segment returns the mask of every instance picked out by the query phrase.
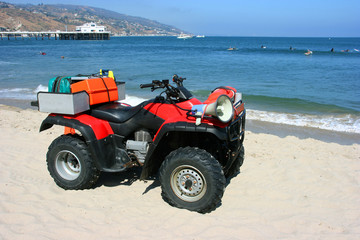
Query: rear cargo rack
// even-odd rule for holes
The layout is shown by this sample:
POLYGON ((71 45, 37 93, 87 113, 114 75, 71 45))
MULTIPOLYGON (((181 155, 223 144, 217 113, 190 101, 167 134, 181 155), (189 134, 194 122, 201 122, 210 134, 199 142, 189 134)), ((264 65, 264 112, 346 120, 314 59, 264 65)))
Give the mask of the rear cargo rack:
MULTIPOLYGON (((90 109, 90 99, 88 91, 80 91, 75 93, 65 93, 43 92, 38 92, 37 97, 37 102, 31 102, 31 106, 37 106, 40 112, 54 113, 59 114, 74 115, 86 111, 90 109)), ((116 82, 117 91, 118 99, 112 99, 111 101, 117 101, 125 99, 125 82, 116 82)))

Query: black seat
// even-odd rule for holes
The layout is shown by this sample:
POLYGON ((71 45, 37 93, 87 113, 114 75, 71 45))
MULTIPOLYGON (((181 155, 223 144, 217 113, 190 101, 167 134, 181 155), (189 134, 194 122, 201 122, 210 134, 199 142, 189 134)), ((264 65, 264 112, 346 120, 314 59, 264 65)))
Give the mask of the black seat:
POLYGON ((121 123, 125 122, 131 118, 136 114, 142 109, 142 104, 139 105, 134 107, 130 107, 122 105, 121 103, 113 102, 96 107, 91 110, 90 115, 97 118, 105 120, 110 122, 121 123))

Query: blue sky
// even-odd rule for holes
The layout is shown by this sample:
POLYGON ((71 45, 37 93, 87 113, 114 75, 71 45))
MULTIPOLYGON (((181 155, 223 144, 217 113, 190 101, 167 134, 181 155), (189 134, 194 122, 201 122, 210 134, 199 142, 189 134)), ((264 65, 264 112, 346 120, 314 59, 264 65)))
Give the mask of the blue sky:
POLYGON ((2 0, 10 3, 53 4, 61 3, 63 4, 84 5, 103 8, 125 14, 142 17, 158 21, 165 24, 171 25, 192 33, 197 34, 229 36, 274 36, 297 37, 360 37, 360 0, 246 0, 174 0, 97 0, 2 0))

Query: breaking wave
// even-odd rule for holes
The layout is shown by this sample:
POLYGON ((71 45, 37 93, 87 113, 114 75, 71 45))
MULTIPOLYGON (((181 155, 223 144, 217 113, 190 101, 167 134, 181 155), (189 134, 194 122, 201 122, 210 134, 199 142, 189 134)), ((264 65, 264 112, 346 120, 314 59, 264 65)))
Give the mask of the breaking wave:
MULTIPOLYGON (((284 124, 296 126, 317 128, 332 131, 354 133, 360 133, 360 114, 330 114, 332 113, 319 115, 315 114, 293 113, 284 113, 272 111, 264 111, 252 109, 247 109, 247 119, 280 124, 284 124)), ((35 89, 27 88, 16 88, 0 89, 0 99, 29 100, 36 100, 36 94, 40 91, 47 91, 47 86, 39 85, 35 89)), ((126 100, 120 101, 133 106, 135 106, 148 99, 130 95, 126 95, 126 100)))

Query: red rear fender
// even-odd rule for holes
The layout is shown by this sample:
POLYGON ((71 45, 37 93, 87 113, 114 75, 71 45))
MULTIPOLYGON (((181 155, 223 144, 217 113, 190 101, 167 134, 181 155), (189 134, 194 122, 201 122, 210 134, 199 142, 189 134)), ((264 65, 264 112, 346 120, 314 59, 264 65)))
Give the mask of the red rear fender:
POLYGON ((99 140, 104 138, 114 133, 109 123, 109 122, 96 118, 86 114, 74 115, 75 116, 66 115, 50 114, 43 122, 39 130, 42 131, 52 127, 52 125, 59 125, 69 127, 74 129, 78 129, 88 140, 95 140, 94 139, 99 140))

